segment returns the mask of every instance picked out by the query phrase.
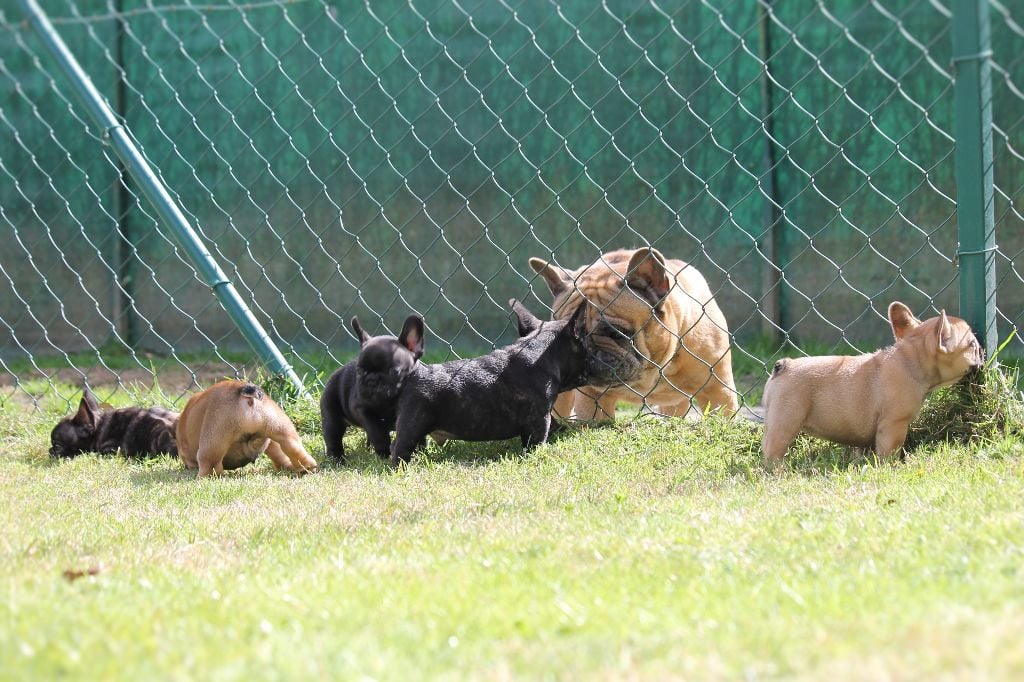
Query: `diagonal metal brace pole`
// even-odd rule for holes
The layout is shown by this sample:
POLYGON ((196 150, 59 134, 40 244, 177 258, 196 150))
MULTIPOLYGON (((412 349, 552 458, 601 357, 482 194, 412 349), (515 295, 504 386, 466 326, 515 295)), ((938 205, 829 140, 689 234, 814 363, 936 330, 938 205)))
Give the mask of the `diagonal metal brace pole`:
POLYGON ((69 80, 76 94, 121 160, 132 179, 137 183, 165 226, 185 252, 201 277, 210 287, 235 324, 260 358, 273 373, 285 376, 302 395, 307 395, 304 385, 207 249, 162 182, 132 140, 128 132, 117 119, 39 5, 36 0, 21 0, 21 4, 33 28, 69 80))

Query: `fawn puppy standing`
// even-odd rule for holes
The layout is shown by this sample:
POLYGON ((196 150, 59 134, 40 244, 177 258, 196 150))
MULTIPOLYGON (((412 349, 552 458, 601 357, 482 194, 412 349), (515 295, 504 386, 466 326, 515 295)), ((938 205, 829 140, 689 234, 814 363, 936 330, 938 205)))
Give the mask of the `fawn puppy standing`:
POLYGON ((918 414, 928 393, 938 388, 952 384, 983 366, 982 351, 969 325, 963 320, 945 314, 923 321, 918 320, 904 303, 894 302, 889 306, 888 314, 896 344, 873 353, 857 356, 824 356, 780 360, 774 367, 764 393, 765 415, 763 449, 767 465, 777 466, 794 438, 801 432, 843 444, 874 449, 878 457, 887 458, 902 447, 910 423, 918 414))
POLYGON ((191 397, 179 418, 176 431, 179 456, 187 468, 198 468, 200 477, 241 467, 252 462, 265 451, 276 468, 284 468, 299 474, 316 471, 317 463, 305 450, 292 422, 271 397, 265 395, 260 387, 244 381, 224 380, 191 397))

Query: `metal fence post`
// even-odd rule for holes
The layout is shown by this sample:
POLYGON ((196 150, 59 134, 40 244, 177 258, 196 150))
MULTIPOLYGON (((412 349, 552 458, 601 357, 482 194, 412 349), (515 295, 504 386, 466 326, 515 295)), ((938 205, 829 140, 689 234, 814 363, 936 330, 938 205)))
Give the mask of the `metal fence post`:
POLYGON ((73 87, 74 91, 98 127, 102 130, 134 181, 155 209, 162 223, 179 243, 202 278, 210 287, 235 324, 262 360, 272 372, 286 376, 302 396, 306 394, 302 381, 294 371, 213 258, 168 191, 134 143, 126 130, 116 118, 103 98, 35 0, 20 0, 32 26, 73 87))
POLYGON ((763 328, 769 337, 778 341, 787 340, 789 330, 786 304, 788 300, 784 270, 785 262, 784 222, 778 203, 777 172, 778 160, 775 153, 774 126, 774 105, 771 65, 772 52, 770 15, 772 0, 765 0, 758 4, 758 55, 762 63, 760 81, 762 129, 764 133, 763 172, 760 181, 765 198, 762 211, 762 234, 759 240, 759 247, 766 260, 762 275, 762 294, 760 303, 764 312, 763 328))
POLYGON ((991 66, 989 7, 986 0, 952 0, 953 61, 955 73, 954 97, 955 105, 955 162, 956 168, 960 314, 972 326, 985 348, 991 351, 998 346, 995 291, 995 244, 991 66))

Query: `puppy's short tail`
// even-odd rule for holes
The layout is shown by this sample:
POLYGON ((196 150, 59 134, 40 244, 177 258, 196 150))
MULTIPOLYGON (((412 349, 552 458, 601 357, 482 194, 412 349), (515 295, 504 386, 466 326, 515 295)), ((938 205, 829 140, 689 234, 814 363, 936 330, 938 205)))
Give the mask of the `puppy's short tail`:
POLYGON ((786 359, 781 359, 775 363, 771 373, 771 377, 774 377, 778 375, 784 370, 786 363, 786 359))
POLYGON ((264 392, 260 387, 251 383, 247 383, 239 389, 241 396, 255 400, 263 400, 264 396, 264 392))

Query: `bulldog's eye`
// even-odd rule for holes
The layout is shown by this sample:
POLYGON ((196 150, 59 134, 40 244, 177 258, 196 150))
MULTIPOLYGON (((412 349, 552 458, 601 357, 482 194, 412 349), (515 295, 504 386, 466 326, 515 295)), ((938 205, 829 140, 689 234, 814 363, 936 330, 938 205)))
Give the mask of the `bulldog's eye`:
POLYGON ((630 329, 616 325, 610 325, 611 328, 619 335, 626 338, 631 340, 635 334, 635 330, 630 329))

